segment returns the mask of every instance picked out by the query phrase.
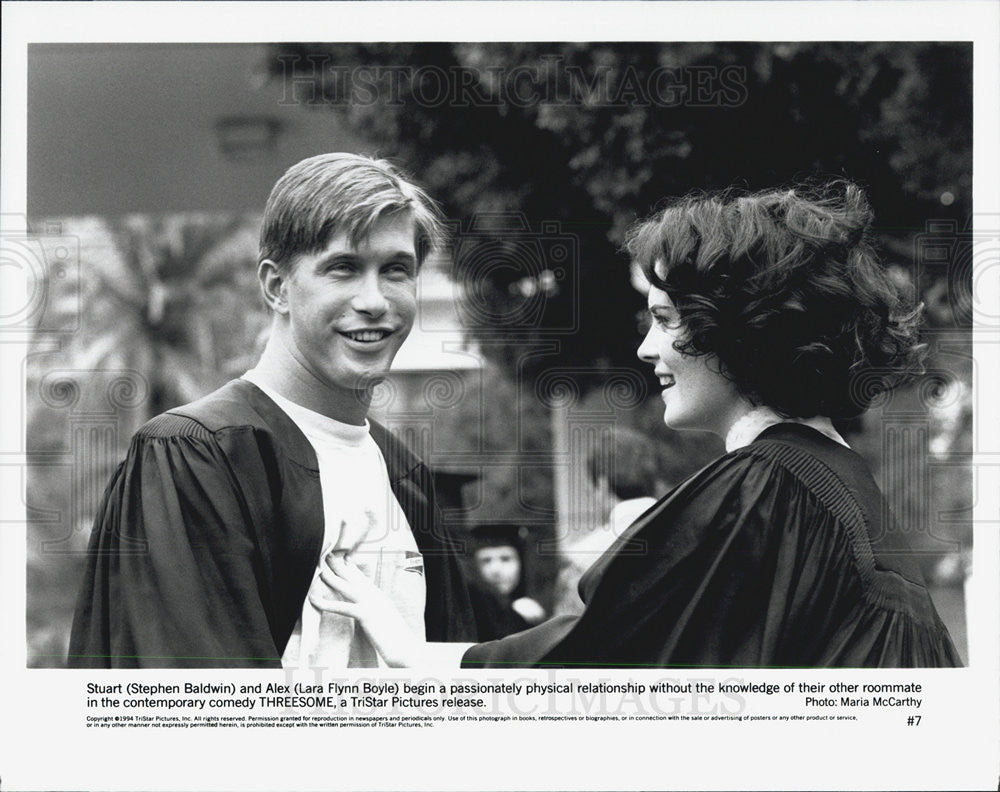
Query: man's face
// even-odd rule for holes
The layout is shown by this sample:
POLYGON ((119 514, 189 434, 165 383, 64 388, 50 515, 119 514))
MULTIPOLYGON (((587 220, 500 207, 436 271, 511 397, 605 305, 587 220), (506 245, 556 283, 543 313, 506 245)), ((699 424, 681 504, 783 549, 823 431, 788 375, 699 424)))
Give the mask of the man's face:
POLYGON ((388 370, 399 348, 411 330, 415 316, 417 263, 414 222, 410 214, 397 214, 378 221, 356 249, 344 233, 335 234, 322 252, 295 257, 284 287, 291 340, 291 353, 301 365, 326 386, 336 389, 360 390, 381 379, 388 370))

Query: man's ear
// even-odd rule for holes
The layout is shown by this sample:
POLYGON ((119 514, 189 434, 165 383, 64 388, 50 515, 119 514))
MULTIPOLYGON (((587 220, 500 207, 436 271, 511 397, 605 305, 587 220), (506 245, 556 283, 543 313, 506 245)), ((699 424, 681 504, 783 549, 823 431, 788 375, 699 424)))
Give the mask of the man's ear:
POLYGON ((284 315, 288 313, 288 305, 286 295, 288 273, 281 271, 276 263, 269 259, 263 259, 258 266, 257 275, 263 298, 269 309, 276 313, 284 315))

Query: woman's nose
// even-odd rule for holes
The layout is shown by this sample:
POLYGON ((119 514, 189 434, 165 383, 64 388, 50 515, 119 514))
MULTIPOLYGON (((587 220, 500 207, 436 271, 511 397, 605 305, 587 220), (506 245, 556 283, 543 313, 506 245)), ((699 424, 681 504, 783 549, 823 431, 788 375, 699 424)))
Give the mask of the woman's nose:
POLYGON ((652 364, 656 362, 658 355, 655 349, 655 345, 652 340, 653 328, 650 328, 637 350, 637 357, 644 362, 652 364))

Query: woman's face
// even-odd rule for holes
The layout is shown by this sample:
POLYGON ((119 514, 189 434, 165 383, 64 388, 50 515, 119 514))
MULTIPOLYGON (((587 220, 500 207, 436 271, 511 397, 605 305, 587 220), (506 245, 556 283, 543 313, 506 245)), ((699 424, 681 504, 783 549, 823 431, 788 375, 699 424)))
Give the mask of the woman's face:
POLYGON ((665 404, 664 420, 667 426, 676 430, 699 430, 710 431, 724 438, 732 425, 746 409, 746 405, 732 382, 719 373, 718 361, 713 355, 699 356, 684 355, 674 349, 674 343, 683 338, 684 332, 678 312, 666 292, 655 287, 650 287, 648 298, 648 309, 651 316, 651 327, 637 351, 639 359, 654 366, 654 372, 662 387, 662 398, 665 404))

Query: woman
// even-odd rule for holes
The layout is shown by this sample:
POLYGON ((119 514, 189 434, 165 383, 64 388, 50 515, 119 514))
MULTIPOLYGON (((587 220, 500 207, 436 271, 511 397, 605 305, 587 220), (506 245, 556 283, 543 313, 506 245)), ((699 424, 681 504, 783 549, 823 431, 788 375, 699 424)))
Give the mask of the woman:
MULTIPOLYGON (((462 657, 466 666, 839 667, 918 667, 959 665, 959 657, 867 466, 835 430, 832 419, 859 416, 879 392, 899 384, 919 370, 918 310, 907 310, 865 237, 873 215, 860 188, 841 182, 816 193, 798 189, 746 194, 699 195, 680 200, 632 229, 625 246, 650 283, 648 308, 652 324, 637 354, 651 366, 663 390, 664 420, 673 429, 711 431, 725 440, 727 453, 672 490, 637 520, 585 574, 579 588, 586 607, 582 615, 553 620, 513 636, 472 647, 462 657), (644 554, 617 553, 618 546, 644 544, 644 554)), ((341 562, 327 573, 328 584, 344 601, 323 606, 356 615, 398 663, 420 662, 420 646, 390 627, 393 619, 356 570, 341 562)))

